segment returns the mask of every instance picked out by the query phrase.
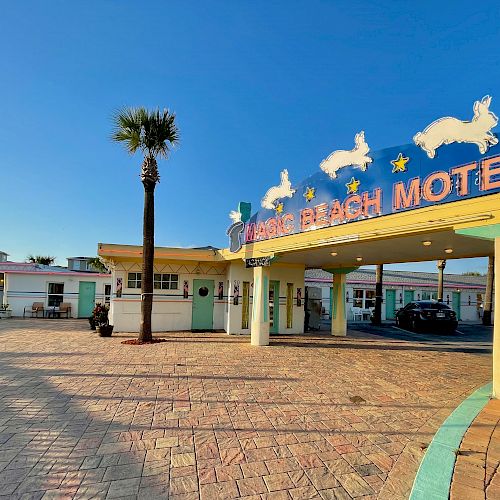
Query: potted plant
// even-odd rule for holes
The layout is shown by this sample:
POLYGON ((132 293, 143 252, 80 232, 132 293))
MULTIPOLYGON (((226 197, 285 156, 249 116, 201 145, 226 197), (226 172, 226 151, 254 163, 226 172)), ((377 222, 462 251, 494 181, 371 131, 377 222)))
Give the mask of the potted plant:
POLYGON ((9 304, 7 303, 3 304, 0 304, 0 318, 10 318, 12 313, 12 311, 13 310, 9 309, 9 304))
POLYGON ((107 337, 111 336, 113 329, 113 325, 109 325, 109 319, 108 315, 109 311, 109 307, 105 304, 97 303, 94 308, 92 317, 93 317, 96 328, 97 333, 102 337, 107 337))
POLYGON ((95 331, 96 329, 96 324, 94 316, 93 315, 88 318, 88 319, 90 327, 91 330, 95 331))

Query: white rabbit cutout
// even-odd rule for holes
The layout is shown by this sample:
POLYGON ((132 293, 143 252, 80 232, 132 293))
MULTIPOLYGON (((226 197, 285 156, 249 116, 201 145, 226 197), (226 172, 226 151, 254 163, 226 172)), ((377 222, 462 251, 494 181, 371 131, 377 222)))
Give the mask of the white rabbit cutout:
POLYGON ((334 180, 337 176, 337 171, 342 168, 349 166, 358 166, 362 171, 366 171, 367 167, 373 160, 368 155, 370 149, 365 140, 364 131, 360 131, 354 138, 355 146, 352 150, 337 150, 333 152, 325 159, 320 164, 320 168, 334 180))
POLYGON ((488 109, 492 100, 490 96, 486 96, 480 101, 476 101, 473 107, 474 115, 471 121, 462 121, 453 117, 443 117, 433 122, 425 128, 423 132, 418 132, 413 139, 416 145, 423 149, 432 160, 436 155, 436 151, 442 144, 463 143, 471 143, 477 145, 481 154, 485 154, 490 145, 494 145, 498 143, 498 139, 491 133, 491 129, 498 124, 498 119, 496 115, 488 109))
POLYGON ((279 186, 274 186, 268 189, 261 201, 261 207, 268 209, 276 209, 276 200, 286 197, 291 198, 296 190, 291 188, 291 182, 289 181, 287 168, 281 172, 281 182, 279 186))

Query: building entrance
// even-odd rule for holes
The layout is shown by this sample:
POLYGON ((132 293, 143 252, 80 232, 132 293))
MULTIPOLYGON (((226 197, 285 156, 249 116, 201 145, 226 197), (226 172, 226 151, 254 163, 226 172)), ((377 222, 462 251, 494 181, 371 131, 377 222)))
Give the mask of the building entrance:
POLYGON ((269 330, 271 334, 279 334, 279 297, 280 281, 270 281, 269 296, 269 330))
POLYGON ((214 280, 197 279, 193 279, 192 324, 192 330, 213 330, 214 295, 214 280))

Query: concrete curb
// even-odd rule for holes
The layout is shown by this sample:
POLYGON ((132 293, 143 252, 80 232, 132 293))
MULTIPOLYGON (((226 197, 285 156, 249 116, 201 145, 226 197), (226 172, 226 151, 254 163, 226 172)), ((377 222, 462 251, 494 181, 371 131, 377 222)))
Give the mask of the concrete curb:
POLYGON ((473 421, 490 399, 492 390, 492 382, 475 391, 460 404, 450 415, 438 430, 431 442, 421 463, 414 481, 409 500, 448 500, 457 451, 465 433, 473 421))

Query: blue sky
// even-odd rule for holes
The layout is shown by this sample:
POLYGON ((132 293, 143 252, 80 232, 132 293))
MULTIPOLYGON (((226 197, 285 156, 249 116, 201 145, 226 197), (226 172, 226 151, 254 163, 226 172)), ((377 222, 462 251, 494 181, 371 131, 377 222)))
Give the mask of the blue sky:
MULTIPOLYGON (((8 252, 13 260, 22 260, 30 253, 56 255, 62 265, 68 255, 95 255, 97 242, 141 244, 143 190, 139 178, 141 158, 128 156, 121 146, 110 142, 112 113, 123 106, 167 107, 176 112, 183 142, 167 162, 160 163, 162 180, 156 191, 156 244, 167 246, 226 246, 227 213, 241 201, 251 201, 255 209, 268 186, 278 183, 280 170, 287 168, 292 179, 301 180, 317 170, 319 162, 334 149, 350 147, 355 133, 364 128, 372 150, 409 142, 413 134, 438 117, 448 115, 471 118, 473 101, 488 93, 493 96, 492 110, 500 113, 500 60, 499 2, 487 2, 224 1, 210 2, 98 0, 82 2, 41 1, 1 2, 0 37, 0 147, 2 235, 0 249, 8 252)), ((448 271, 485 270, 485 260, 449 263, 448 271)), ((413 269, 435 269, 434 262, 413 269)))

